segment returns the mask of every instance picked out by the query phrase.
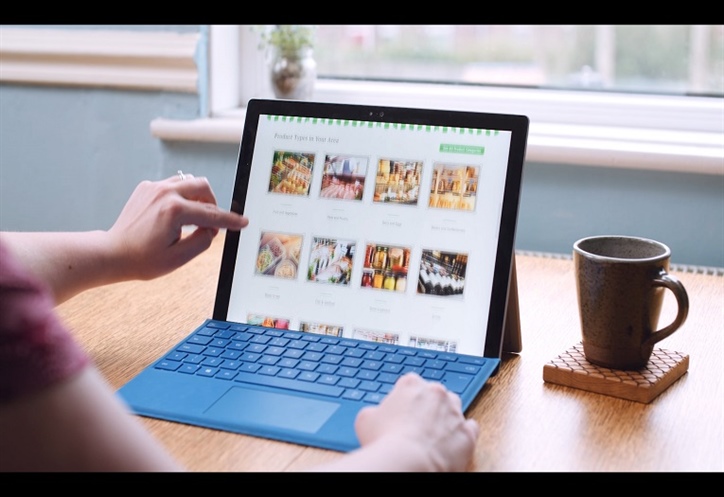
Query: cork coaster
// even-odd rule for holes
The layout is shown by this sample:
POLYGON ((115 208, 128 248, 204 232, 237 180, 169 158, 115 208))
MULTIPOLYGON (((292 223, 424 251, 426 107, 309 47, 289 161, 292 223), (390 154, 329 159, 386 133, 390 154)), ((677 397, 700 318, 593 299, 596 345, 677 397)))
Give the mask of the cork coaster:
POLYGON ((543 367, 543 381, 647 404, 688 371, 689 356, 683 353, 655 348, 647 366, 638 370, 616 370, 598 366, 590 363, 585 359, 582 343, 578 343, 543 367))

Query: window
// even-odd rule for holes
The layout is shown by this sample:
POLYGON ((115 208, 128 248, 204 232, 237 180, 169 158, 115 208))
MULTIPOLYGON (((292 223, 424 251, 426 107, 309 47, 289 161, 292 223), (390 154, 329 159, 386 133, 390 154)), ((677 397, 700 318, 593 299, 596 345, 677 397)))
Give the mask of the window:
POLYGON ((321 77, 348 78, 470 84, 486 84, 546 88, 721 96, 724 91, 724 26, 702 25, 384 25, 321 25, 316 28, 317 47, 315 53, 321 77))
MULTIPOLYGON (((316 53, 319 75, 314 100, 527 114, 531 120, 528 160, 583 164, 699 171, 722 174, 722 137, 724 133, 723 26, 391 26, 320 25, 316 53), (629 54, 631 47, 643 47, 640 60, 629 54), (488 55, 487 62, 477 61, 477 51, 488 55), (477 50, 462 50, 459 46, 477 46, 477 50), (472 41, 487 36, 486 44, 472 41)), ((243 103, 251 97, 271 97, 263 54, 258 49, 258 39, 250 26, 216 26, 211 26, 211 116, 234 116, 243 111, 243 103)))

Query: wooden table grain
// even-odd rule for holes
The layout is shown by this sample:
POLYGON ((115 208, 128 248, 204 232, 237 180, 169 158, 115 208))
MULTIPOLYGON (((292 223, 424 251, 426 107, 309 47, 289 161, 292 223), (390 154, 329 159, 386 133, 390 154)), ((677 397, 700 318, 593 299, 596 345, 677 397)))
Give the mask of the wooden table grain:
MULTIPOLYGON (((674 271, 688 289, 691 310, 682 329, 658 345, 690 355, 689 371, 651 402, 644 404, 544 382, 543 366, 580 340, 573 270, 571 259, 520 254, 516 255, 523 348, 520 354, 505 354, 499 374, 492 378, 466 414, 480 421, 481 429, 471 470, 485 472, 576 472, 607 471, 722 472, 724 463, 724 276, 674 271)), ((222 232, 209 250, 176 272, 152 281, 122 283, 90 290, 59 306, 58 311, 114 388, 119 388, 212 314, 223 243, 222 232)), ((146 427, 191 471, 249 471, 262 472, 297 471, 341 456, 336 452, 147 418, 141 418, 146 427)), ((675 312, 675 299, 666 295, 661 322, 670 322, 675 312)))

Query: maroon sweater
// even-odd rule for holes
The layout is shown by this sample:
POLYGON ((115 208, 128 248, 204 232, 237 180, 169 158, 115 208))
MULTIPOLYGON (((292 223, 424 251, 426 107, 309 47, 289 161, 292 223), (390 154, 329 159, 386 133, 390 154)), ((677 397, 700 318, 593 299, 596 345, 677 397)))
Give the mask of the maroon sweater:
POLYGON ((75 341, 54 310, 54 301, 47 285, 24 268, 0 239, 0 402, 7 402, 19 397, 32 394, 79 373, 90 361, 88 356, 75 341))

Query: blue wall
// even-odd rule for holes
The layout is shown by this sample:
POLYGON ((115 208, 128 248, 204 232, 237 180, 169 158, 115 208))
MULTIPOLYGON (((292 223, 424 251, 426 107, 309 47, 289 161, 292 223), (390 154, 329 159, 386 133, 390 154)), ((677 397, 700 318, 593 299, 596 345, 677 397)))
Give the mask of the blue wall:
MULTIPOLYGON (((109 228, 135 186, 142 179, 159 179, 172 175, 179 169, 209 178, 220 204, 229 206, 238 150, 238 145, 183 142, 163 142, 151 136, 149 124, 156 117, 191 119, 201 116, 199 95, 169 92, 128 91, 1 84, 0 89, 0 230, 79 230, 109 228)), ((589 167, 554 164, 528 163, 525 171, 517 240, 517 249, 570 254, 573 242, 584 236, 603 233, 634 234, 657 239, 671 246, 673 263, 724 267, 724 176, 589 167)))

